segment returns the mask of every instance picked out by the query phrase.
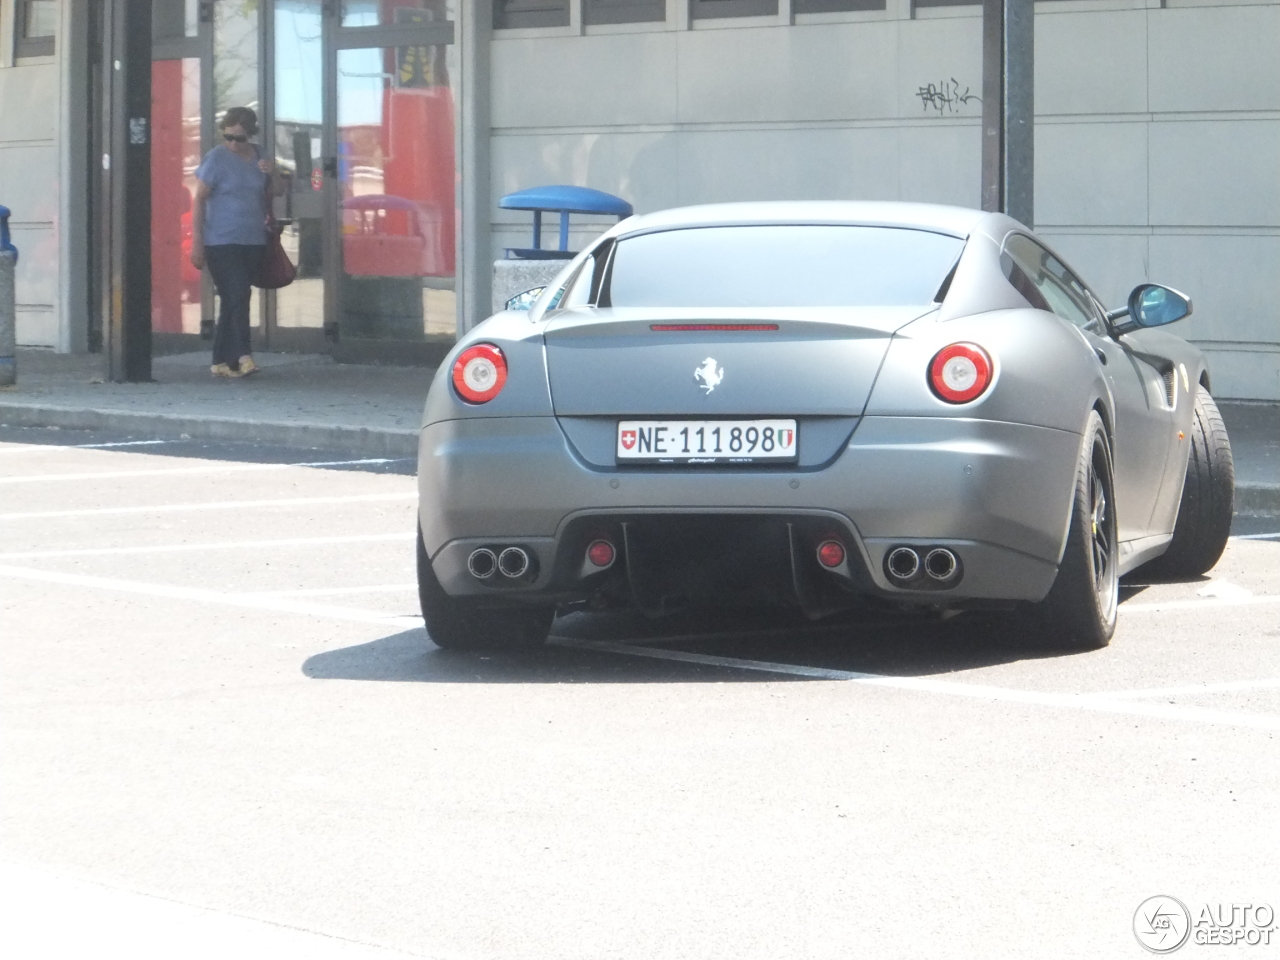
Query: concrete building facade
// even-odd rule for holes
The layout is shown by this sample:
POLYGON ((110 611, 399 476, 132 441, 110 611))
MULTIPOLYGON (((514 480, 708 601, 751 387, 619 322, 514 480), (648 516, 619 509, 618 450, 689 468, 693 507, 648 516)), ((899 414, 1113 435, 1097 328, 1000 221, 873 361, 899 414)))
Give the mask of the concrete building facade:
MULTIPOLYGON (((371 0, 340 5, 351 34, 431 21, 452 23, 451 43, 437 47, 433 79, 409 83, 405 55, 385 60, 403 75, 384 96, 382 147, 364 148, 353 107, 314 107, 316 160, 335 152, 339 186, 325 230, 329 260, 341 263, 349 290, 367 281, 351 273, 368 230, 391 246, 370 206, 399 182, 386 132, 399 93, 423 106, 422 87, 445 88, 451 103, 407 131, 451 129, 450 156, 422 154, 421 164, 457 164, 451 221, 425 214, 439 236, 452 229, 453 254, 420 268, 427 338, 448 339, 448 317, 462 329, 484 318, 491 260, 528 241, 528 216, 497 209, 499 195, 543 183, 582 184, 620 195, 642 212, 680 205, 744 199, 896 199, 979 205, 982 29, 980 5, 916 0, 460 0, 371 0)), ((1165 282, 1194 296, 1197 313, 1178 330, 1209 352, 1216 392, 1223 397, 1280 400, 1280 140, 1280 3, 1213 0, 1041 0, 1035 18, 1035 226, 1110 302, 1117 305, 1143 279, 1165 282)), ((51 53, 19 44, 20 0, 0 0, 0 201, 14 209, 14 235, 24 254, 19 274, 20 341, 69 351, 89 348, 77 315, 87 284, 76 253, 85 214, 83 179, 90 160, 76 126, 85 92, 59 36, 51 53)), ((292 105, 297 82, 281 74, 282 35, 308 13, 307 0, 255 0, 258 29, 268 30, 256 88, 281 162, 299 169, 282 131, 305 132, 292 105)), ((313 327, 347 309, 324 284, 288 308, 313 327)), ((358 70, 339 39, 318 95, 341 98, 358 70)), ((75 42, 78 0, 43 0, 56 11, 57 29, 75 42)), ((574 224, 574 247, 608 225, 583 218, 574 224)), ((181 1, 196 15, 240 0, 181 1)), ((429 209, 429 177, 416 188, 418 209, 429 209)), ((286 348, 325 349, 322 340, 297 340, 286 348)))

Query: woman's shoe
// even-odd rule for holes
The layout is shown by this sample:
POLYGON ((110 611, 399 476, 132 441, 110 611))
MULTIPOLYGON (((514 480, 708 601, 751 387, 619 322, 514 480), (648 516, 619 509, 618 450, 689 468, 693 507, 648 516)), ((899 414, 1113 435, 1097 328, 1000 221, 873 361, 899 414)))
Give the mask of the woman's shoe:
POLYGON ((241 371, 232 370, 227 363, 219 363, 211 366, 211 373, 214 377, 229 378, 237 378, 243 375, 241 371))
POLYGON ((238 372, 240 376, 246 376, 254 374, 260 371, 261 367, 255 362, 251 356, 247 355, 239 358, 239 370, 238 372))

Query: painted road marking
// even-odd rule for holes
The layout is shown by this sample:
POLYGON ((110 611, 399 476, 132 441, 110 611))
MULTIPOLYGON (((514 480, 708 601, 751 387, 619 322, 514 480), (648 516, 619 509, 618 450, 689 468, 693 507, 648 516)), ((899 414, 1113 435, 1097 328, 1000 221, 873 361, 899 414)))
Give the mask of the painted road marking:
MULTIPOLYGON (((1201 708, 1125 701, 1108 694, 1051 693, 954 682, 925 677, 899 677, 733 658, 639 646, 555 637, 549 640, 550 645, 631 656, 860 684, 997 702, 1006 702, 1184 722, 1195 722, 1280 731, 1280 716, 1219 711, 1201 708)), ((303 602, 282 597, 227 593, 210 590, 0 566, 0 576, 158 597, 313 616, 406 629, 421 628, 421 617, 387 615, 371 611, 303 602)))
POLYGON ((292 597, 325 596, 383 593, 398 593, 411 592, 416 594, 419 588, 417 582, 413 583, 359 586, 316 588, 276 591, 254 591, 250 595, 262 597, 292 597))
POLYGON ((261 596, 250 593, 227 593, 203 588, 174 586, 0 565, 0 576, 33 581, 172 599, 320 617, 324 618, 405 628, 422 627, 422 618, 417 616, 394 616, 373 611, 297 601, 282 597, 261 596))
POLYGON ((1105 693, 1104 696, 1120 699, 1150 697, 1182 696, 1263 689, 1280 688, 1280 678, 1268 678, 1266 679, 1230 681, 1217 683, 1175 687, 1140 689, 1105 693))
POLYGON ((212 960, 230 957, 269 957, 275 960, 407 960, 417 956, 310 930, 192 905, 166 897, 130 891, 60 875, 39 867, 0 862, 0 895, 6 907, 3 942, 7 955, 18 957, 91 957, 126 956, 134 960, 161 960, 180 955, 186 960, 212 960))
POLYGON ((941 694, 966 698, 1083 710, 1091 712, 1139 716, 1157 719, 1199 722, 1280 731, 1280 715, 1250 714, 1159 704, 1126 702, 1105 694, 1066 694, 959 683, 924 677, 897 677, 705 655, 671 650, 565 638, 552 638, 549 643, 558 646, 634 656, 820 679, 840 680, 857 684, 941 694))
POLYGON ((335 544, 399 541, 408 541, 416 539, 416 533, 396 533, 307 538, 290 538, 266 540, 222 541, 201 543, 131 547, 115 547, 0 553, 0 560, 21 560, 120 555, 135 555, 192 552, 212 550, 239 549, 269 549, 273 548, 335 544))
POLYGON ((417 499, 418 494, 416 490, 397 493, 231 501, 162 505, 78 509, 70 510, 25 512, 0 514, 0 521, 160 513, 212 510, 244 509, 411 500, 417 499))
POLYGON ((364 459, 312 462, 245 464, 225 464, 209 466, 82 473, 55 474, 28 476, 0 477, 0 483, 22 483, 101 480, 158 476, 173 476, 265 471, 299 467, 305 468, 388 464, 408 461, 412 458, 366 458, 364 459))
POLYGON ((1273 533, 1254 534, 1244 535, 1235 535, 1229 539, 1246 540, 1263 540, 1280 539, 1280 531, 1273 533))
POLYGON ((106 449, 128 447, 161 445, 178 442, 170 440, 139 440, 122 442, 69 445, 51 445, 29 444, 0 447, 0 455, 7 454, 43 452, 54 452, 93 449, 106 449))
POLYGON ((1148 603, 1127 602, 1120 604, 1119 611, 1123 613, 1138 613, 1201 609, 1208 610, 1226 607, 1264 605, 1280 603, 1280 596, 1271 595, 1267 596, 1245 596, 1229 598, 1208 598, 1183 600, 1156 601, 1148 603))

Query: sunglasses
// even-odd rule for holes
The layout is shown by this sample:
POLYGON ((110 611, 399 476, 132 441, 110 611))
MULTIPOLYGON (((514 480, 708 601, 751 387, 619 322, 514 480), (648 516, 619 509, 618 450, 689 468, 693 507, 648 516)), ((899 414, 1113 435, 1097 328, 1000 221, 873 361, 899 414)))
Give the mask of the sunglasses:
POLYGON ((229 142, 247 143, 249 139, 247 135, 235 135, 227 133, 223 134, 225 140, 229 142))

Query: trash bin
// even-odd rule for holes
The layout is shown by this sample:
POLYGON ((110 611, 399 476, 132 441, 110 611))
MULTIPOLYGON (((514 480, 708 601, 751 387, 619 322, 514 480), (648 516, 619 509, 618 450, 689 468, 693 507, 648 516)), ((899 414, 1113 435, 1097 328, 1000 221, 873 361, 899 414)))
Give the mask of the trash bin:
POLYGON ((11 242, 9 228, 10 209, 0 205, 0 387, 7 387, 16 384, 16 369, 15 350, 16 346, 15 315, 16 302, 14 280, 14 271, 18 258, 18 252, 11 242))
POLYGON ((567 185, 550 185, 523 190, 501 197, 499 208, 533 211, 532 246, 527 248, 506 248, 506 259, 495 262, 492 307, 495 313, 504 309, 509 300, 523 292, 546 284, 558 274, 565 262, 577 255, 568 249, 570 213, 616 216, 620 220, 632 216, 632 205, 616 196, 591 188, 567 185), (555 249, 542 248, 542 213, 559 213, 559 246, 555 249))

